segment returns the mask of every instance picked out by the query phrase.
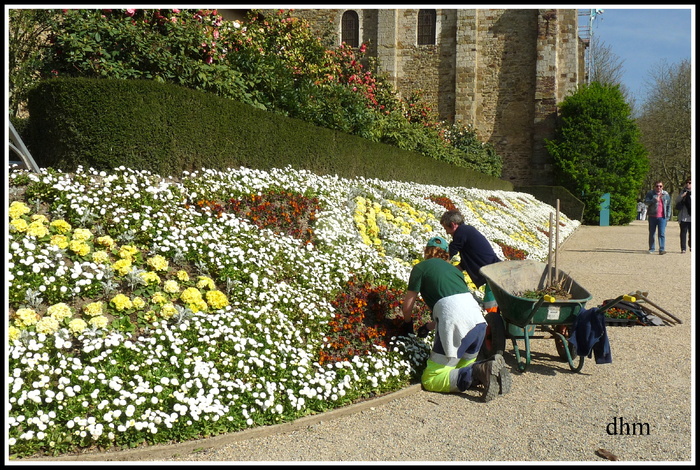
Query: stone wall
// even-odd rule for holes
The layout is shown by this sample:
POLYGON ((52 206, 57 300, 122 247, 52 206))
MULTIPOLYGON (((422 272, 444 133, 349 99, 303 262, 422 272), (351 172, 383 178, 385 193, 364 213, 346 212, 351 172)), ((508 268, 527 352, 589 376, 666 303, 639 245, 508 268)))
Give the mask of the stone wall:
MULTIPOLYGON (((544 139, 551 138, 556 120, 557 105, 583 81, 583 56, 585 44, 578 37, 578 15, 576 9, 436 9, 436 45, 417 45, 417 25, 418 9, 356 9, 360 22, 360 40, 368 45, 368 54, 378 57, 381 71, 387 73, 401 95, 408 98, 413 91, 420 91, 424 99, 445 121, 473 125, 481 140, 491 143, 504 160, 503 178, 517 185, 551 184, 551 161, 544 147, 544 139)), ((296 9, 294 15, 307 19, 315 30, 329 32, 331 45, 339 45, 342 14, 346 9, 296 9)))

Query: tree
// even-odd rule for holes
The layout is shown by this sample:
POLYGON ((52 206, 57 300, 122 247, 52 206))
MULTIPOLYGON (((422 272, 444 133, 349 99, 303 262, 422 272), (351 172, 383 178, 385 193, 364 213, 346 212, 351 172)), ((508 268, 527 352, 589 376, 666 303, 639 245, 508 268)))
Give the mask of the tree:
POLYGON ((560 104, 560 115, 554 139, 546 141, 546 148, 553 158, 555 183, 567 188, 585 203, 583 222, 590 224, 598 223, 601 198, 604 193, 611 193, 610 212, 610 223, 614 225, 626 224, 635 218, 637 197, 648 170, 648 163, 645 150, 639 139, 639 131, 631 115, 631 111, 618 86, 604 85, 594 82, 589 85, 584 85, 560 104))
POLYGON ((609 45, 594 36, 591 41, 590 49, 590 53, 593 58, 590 76, 590 82, 597 82, 604 85, 618 85, 627 102, 634 108, 634 99, 631 95, 630 91, 623 82, 624 65, 624 60, 614 53, 609 45))
POLYGON ((691 138, 692 126, 691 65, 687 59, 677 64, 669 65, 664 61, 656 65, 650 73, 649 92, 642 106, 641 116, 638 121, 642 141, 649 153, 649 161, 650 171, 646 179, 646 188, 650 188, 653 181, 659 179, 664 180, 666 190, 672 193, 681 188, 686 178, 690 176, 692 155, 691 138))

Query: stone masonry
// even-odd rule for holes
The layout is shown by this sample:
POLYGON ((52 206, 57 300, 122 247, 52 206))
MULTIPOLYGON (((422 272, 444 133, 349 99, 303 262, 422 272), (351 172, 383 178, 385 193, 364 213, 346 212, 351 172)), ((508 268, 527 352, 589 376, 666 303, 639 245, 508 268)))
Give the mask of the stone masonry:
MULTIPOLYGON (((585 81, 583 62, 585 43, 578 37, 578 13, 576 9, 435 9, 436 31, 435 45, 417 45, 418 9, 358 9, 360 42, 368 45, 367 53, 378 58, 380 72, 386 72, 401 95, 407 97, 414 91, 420 90, 425 101, 436 111, 442 120, 473 125, 480 139, 493 145, 504 161, 502 178, 516 185, 552 184, 552 171, 550 159, 544 147, 544 140, 553 136, 558 103, 585 81)), ((321 33, 328 32, 336 45, 340 45, 342 16, 348 9, 295 9, 292 14, 308 20, 313 28, 321 33)))

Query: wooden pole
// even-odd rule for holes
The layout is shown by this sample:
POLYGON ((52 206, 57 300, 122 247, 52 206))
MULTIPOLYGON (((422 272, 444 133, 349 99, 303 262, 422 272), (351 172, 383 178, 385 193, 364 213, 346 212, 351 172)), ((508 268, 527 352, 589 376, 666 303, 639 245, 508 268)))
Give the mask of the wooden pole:
POLYGON ((549 242, 548 261, 547 266, 548 282, 547 286, 549 287, 553 285, 552 274, 552 248, 553 238, 552 240, 553 235, 552 231, 553 227, 553 213, 550 212, 549 227, 549 242))
POLYGON ((555 228, 556 226, 555 234, 556 234, 555 238, 554 259, 554 270, 555 280, 558 285, 559 281, 559 276, 557 268, 558 264, 558 259, 559 237, 559 231, 560 209, 560 201, 558 198, 556 201, 556 223, 555 228))

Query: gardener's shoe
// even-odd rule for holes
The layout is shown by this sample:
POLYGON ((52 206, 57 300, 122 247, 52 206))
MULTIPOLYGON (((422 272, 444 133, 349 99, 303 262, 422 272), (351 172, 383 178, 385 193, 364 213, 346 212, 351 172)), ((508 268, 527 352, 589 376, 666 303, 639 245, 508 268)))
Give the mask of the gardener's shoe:
POLYGON ((499 385, 499 395, 505 395, 511 391, 512 383, 512 377, 509 371, 505 367, 499 371, 497 380, 499 385))
POLYGON ((494 361, 489 360, 484 362, 477 363, 472 366, 472 371, 473 383, 482 385, 482 392, 481 397, 484 402, 492 401, 499 393, 498 375, 493 373, 493 369, 494 361))

